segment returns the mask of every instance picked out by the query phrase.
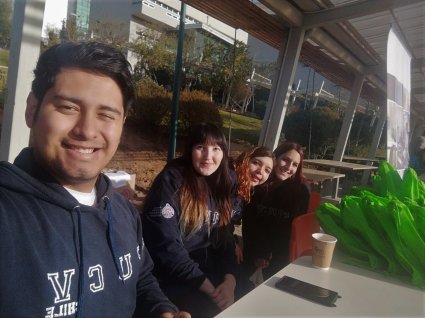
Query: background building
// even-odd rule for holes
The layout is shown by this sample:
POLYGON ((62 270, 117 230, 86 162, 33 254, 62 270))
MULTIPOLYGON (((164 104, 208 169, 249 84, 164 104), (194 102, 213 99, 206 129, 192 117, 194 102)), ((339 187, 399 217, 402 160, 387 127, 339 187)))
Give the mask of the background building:
POLYGON ((67 14, 68 18, 74 17, 76 21, 76 25, 80 28, 80 30, 86 33, 89 31, 89 22, 90 16, 91 0, 68 0, 68 5, 67 14))

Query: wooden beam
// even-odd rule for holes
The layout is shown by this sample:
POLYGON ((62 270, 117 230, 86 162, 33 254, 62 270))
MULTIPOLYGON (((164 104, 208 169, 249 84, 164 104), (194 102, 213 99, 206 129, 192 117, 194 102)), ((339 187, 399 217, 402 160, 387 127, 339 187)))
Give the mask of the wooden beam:
POLYGON ((424 1, 422 0, 369 0, 367 1, 357 2, 333 8, 312 13, 306 13, 304 16, 304 21, 303 26, 307 29, 317 27, 326 24, 332 24, 341 21, 369 15, 380 12, 406 6, 424 1))

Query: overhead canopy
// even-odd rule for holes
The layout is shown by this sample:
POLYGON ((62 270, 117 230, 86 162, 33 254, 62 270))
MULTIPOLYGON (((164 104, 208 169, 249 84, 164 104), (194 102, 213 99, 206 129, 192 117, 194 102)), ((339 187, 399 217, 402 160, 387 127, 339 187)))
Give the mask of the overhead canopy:
POLYGON ((310 0, 201 0, 184 0, 184 2, 197 9, 236 28, 242 29, 262 41, 279 50, 285 44, 291 27, 301 27, 307 31, 300 55, 300 62, 310 66, 332 82, 349 90, 353 87, 356 74, 365 74, 365 80, 361 93, 361 97, 378 105, 386 104, 386 46, 389 29, 394 26, 412 56, 411 84, 412 92, 412 113, 421 118, 425 115, 425 0, 419 0, 310 0))

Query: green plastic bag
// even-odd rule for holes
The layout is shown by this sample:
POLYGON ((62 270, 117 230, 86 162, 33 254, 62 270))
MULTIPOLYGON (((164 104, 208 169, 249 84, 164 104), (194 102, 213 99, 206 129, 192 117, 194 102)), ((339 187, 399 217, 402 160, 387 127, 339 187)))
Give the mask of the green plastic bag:
POLYGON ((352 264, 377 270, 383 270, 390 275, 409 280, 413 284, 425 289, 425 183, 417 177, 416 172, 410 168, 406 170, 402 179, 396 169, 385 161, 380 164, 377 175, 372 176, 372 187, 356 186, 352 188, 352 195, 347 195, 342 198, 341 204, 337 207, 330 204, 322 204, 315 213, 324 231, 337 237, 341 247, 348 252, 351 257, 349 262, 352 264))
POLYGON ((386 262, 386 268, 389 273, 394 273, 398 272, 398 267, 390 244, 372 228, 371 228, 367 219, 364 214, 364 212, 360 205, 361 201, 361 198, 353 196, 345 196, 341 202, 341 214, 344 228, 348 231, 355 235, 362 237, 376 253, 382 256, 386 262))
POLYGON ((330 203, 325 203, 318 207, 316 211, 316 216, 321 226, 325 232, 334 236, 338 239, 338 245, 340 246, 353 257, 360 261, 359 263, 365 267, 369 266, 374 269, 383 268, 383 261, 361 238, 357 237, 346 231, 341 227, 342 223, 339 212, 339 209, 330 203))
POLYGON ((417 230, 423 241, 425 241, 425 207, 424 205, 420 205, 413 201, 405 198, 404 202, 409 209, 410 212, 414 220, 414 223, 417 230))

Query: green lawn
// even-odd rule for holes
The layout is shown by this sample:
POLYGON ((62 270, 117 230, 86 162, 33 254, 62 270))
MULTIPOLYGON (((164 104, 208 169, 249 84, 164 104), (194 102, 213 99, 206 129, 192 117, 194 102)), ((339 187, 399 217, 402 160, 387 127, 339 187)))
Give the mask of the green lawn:
POLYGON ((2 49, 0 49, 0 66, 8 66, 9 60, 9 51, 2 49))
POLYGON ((9 51, 2 49, 0 49, 0 103, 3 103, 3 90, 6 84, 7 74, 7 69, 9 57, 9 51))
POLYGON ((231 140, 234 142, 246 145, 257 145, 260 133, 262 121, 258 119, 238 114, 234 112, 230 113, 230 111, 220 110, 220 114, 222 118, 226 136, 228 136, 229 132, 229 125, 231 128, 231 140))

